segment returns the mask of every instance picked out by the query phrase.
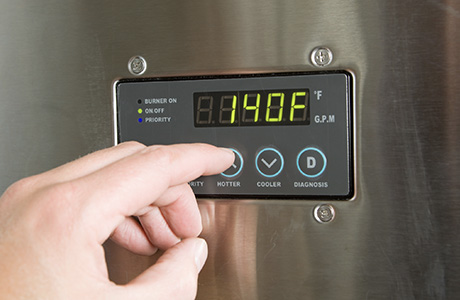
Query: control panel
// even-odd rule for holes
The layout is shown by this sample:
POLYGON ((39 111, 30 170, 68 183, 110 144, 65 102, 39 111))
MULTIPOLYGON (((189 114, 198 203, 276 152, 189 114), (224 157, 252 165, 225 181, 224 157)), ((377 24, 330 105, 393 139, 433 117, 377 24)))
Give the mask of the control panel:
POLYGON ((352 75, 344 71, 332 72, 200 77, 174 78, 157 78, 139 81, 123 80, 117 82, 115 99, 116 113, 115 128, 119 142, 135 140, 147 145, 202 142, 230 148, 235 152, 235 160, 231 167, 218 175, 202 177, 189 183, 198 196, 214 198, 307 199, 312 198, 349 199, 353 196, 352 85, 352 75))

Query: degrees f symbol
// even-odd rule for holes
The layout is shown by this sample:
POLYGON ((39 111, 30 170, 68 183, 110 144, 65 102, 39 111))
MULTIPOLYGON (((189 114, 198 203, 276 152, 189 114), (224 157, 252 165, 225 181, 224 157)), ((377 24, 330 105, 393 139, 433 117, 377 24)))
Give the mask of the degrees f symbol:
POLYGON ((318 101, 321 100, 322 94, 322 90, 318 90, 314 91, 314 93, 315 94, 318 101))

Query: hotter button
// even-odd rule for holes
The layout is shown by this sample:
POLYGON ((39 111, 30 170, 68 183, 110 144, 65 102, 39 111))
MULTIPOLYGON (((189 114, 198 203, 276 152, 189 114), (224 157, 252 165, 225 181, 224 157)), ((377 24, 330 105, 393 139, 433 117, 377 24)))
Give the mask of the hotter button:
POLYGON ((230 178, 237 176, 241 171, 243 167, 243 160, 242 156, 237 150, 233 149, 231 149, 235 154, 235 159, 233 163, 228 169, 221 173, 221 175, 225 177, 230 178))
POLYGON ((256 167, 259 173, 266 177, 274 177, 278 175, 282 170, 284 166, 284 161, 283 157, 279 151, 273 148, 265 148, 257 154, 256 159, 256 167))
POLYGON ((297 167, 301 174, 305 176, 310 178, 314 178, 320 176, 324 171, 326 169, 327 161, 326 157, 322 151, 318 149, 313 147, 309 147, 302 150, 297 157, 297 167))

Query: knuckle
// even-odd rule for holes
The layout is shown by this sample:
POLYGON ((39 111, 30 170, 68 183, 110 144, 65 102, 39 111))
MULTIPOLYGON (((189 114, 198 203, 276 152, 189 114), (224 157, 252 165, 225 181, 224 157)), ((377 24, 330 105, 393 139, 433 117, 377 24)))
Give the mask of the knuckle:
POLYGON ((59 184, 42 187, 37 187, 34 179, 27 178, 17 182, 10 187, 6 197, 8 201, 3 201, 2 205, 6 205, 5 209, 11 212, 13 218, 20 218, 21 222, 15 225, 26 234, 33 234, 40 233, 40 236, 45 236, 52 237, 55 232, 64 229, 71 228, 70 224, 74 221, 74 215, 73 208, 70 200, 75 193, 75 188, 68 184, 59 184))
POLYGON ((59 183, 48 187, 47 193, 50 201, 55 202, 68 201, 74 198, 78 193, 78 187, 72 182, 62 182, 64 183, 59 183))
POLYGON ((59 183, 48 187, 40 197, 40 213, 41 217, 53 223, 58 224, 74 222, 74 215, 79 211, 77 208, 78 202, 77 198, 80 192, 79 188, 73 182, 66 182, 64 183, 59 183))
POLYGON ((143 144, 139 142, 135 141, 126 141, 128 142, 124 142, 118 145, 118 147, 122 147, 126 148, 131 149, 134 151, 139 151, 146 148, 147 147, 143 144))
POLYGON ((162 168, 168 168, 177 157, 177 154, 169 147, 153 147, 147 149, 148 154, 153 156, 157 165, 162 168))
POLYGON ((28 177, 19 180, 8 187, 4 194, 6 198, 10 198, 15 199, 19 197, 20 197, 26 193, 31 191, 35 188, 36 182, 36 180, 32 177, 28 177))
POLYGON ((71 182, 60 183, 43 186, 39 179, 35 177, 29 177, 18 181, 9 187, 0 201, 0 210, 8 221, 9 226, 13 226, 25 235, 29 235, 33 241, 38 233, 45 240, 51 240, 58 236, 62 236, 62 233, 73 235, 78 228, 75 224, 80 224, 82 220, 81 211, 78 207, 78 201, 74 198, 83 191, 71 182))

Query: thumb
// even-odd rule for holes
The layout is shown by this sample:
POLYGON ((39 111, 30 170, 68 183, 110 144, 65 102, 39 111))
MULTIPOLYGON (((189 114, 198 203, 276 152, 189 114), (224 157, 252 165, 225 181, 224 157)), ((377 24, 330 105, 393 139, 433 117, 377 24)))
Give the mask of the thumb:
POLYGON ((127 294, 125 299, 195 299, 197 291, 197 285, 198 275, 204 265, 208 254, 207 245, 204 239, 198 238, 188 238, 180 242, 165 252, 155 264, 141 274, 127 285, 124 288, 127 294))

